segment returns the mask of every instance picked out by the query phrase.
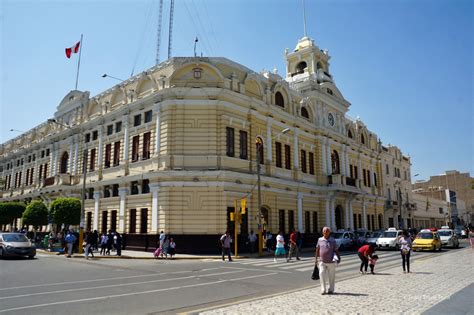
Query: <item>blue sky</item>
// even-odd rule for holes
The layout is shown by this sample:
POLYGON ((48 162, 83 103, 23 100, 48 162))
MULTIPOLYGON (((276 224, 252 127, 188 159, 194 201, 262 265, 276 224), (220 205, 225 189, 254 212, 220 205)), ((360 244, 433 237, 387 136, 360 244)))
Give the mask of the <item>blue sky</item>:
MULTIPOLYGON (((474 175, 473 50, 473 2, 468 0, 306 0, 308 34, 320 48, 330 50, 331 72, 339 89, 351 104, 349 116, 361 118, 373 132, 377 133, 385 145, 394 144, 412 158, 412 174, 421 174, 414 179, 422 179, 454 169, 474 175)), ((51 118, 63 97, 74 88, 78 55, 70 59, 65 58, 64 48, 72 46, 84 33, 84 39, 78 88, 95 95, 115 85, 118 81, 100 76, 104 73, 124 79, 155 65, 158 0, 46 1, 3 0, 0 5, 1 29, 1 77, 0 81, 1 113, 0 144, 20 134, 9 129, 25 131, 51 118)), ((277 67, 281 76, 285 75, 284 48, 293 49, 303 34, 302 9, 301 0, 175 0, 172 56, 193 56, 194 37, 199 37, 197 51, 205 56, 227 57, 255 71, 277 67)), ((169 0, 165 0, 161 49, 161 61, 167 57, 169 0)))

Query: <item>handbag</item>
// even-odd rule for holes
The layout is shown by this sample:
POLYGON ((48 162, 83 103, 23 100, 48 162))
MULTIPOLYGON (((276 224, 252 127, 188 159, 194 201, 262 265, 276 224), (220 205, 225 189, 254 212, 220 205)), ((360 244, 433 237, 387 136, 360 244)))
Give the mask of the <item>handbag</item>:
POLYGON ((320 279, 319 274, 319 270, 317 264, 315 264, 313 272, 311 278, 313 280, 318 280, 320 279))

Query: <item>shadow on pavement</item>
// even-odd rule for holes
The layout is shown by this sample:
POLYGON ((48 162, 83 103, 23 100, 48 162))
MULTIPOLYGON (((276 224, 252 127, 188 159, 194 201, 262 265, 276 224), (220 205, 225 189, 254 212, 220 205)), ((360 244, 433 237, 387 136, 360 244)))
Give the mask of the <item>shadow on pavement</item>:
POLYGON ((390 275, 394 275, 391 273, 380 273, 376 272, 373 274, 369 274, 372 275, 381 275, 385 276, 390 275))
POLYGON ((353 293, 339 292, 335 292, 330 295, 336 295, 353 296, 368 296, 368 294, 357 293, 353 293))
POLYGON ((434 273, 428 272, 410 272, 413 274, 432 274, 434 273))

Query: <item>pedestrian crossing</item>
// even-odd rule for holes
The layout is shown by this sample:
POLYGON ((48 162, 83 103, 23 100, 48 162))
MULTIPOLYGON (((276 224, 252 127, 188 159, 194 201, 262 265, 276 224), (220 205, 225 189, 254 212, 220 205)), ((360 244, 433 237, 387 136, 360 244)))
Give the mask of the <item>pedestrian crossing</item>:
MULTIPOLYGON (((265 258, 234 259, 233 264, 243 265, 255 267, 270 268, 288 271, 306 272, 314 270, 315 258, 313 257, 302 257, 300 261, 293 258, 288 263, 285 258, 279 258, 275 261, 273 257, 267 257, 265 258)), ((384 252, 377 251, 379 258, 376 265, 376 269, 385 267, 389 267, 400 264, 401 265, 400 251, 384 252)), ((340 272, 352 270, 358 270, 361 262, 357 254, 341 255, 341 261, 337 266, 337 270, 340 272)), ((426 254, 412 254, 409 261, 413 262, 426 254)))

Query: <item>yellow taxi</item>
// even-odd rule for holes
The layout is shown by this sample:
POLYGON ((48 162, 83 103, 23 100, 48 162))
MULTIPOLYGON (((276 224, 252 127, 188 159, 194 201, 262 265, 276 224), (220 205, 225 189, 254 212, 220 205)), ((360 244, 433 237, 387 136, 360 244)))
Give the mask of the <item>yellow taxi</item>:
POLYGON ((436 250, 441 251, 441 247, 442 245, 440 237, 438 233, 435 229, 424 229, 419 232, 416 237, 412 244, 412 248, 414 251, 423 250, 431 250, 435 251, 436 250))

